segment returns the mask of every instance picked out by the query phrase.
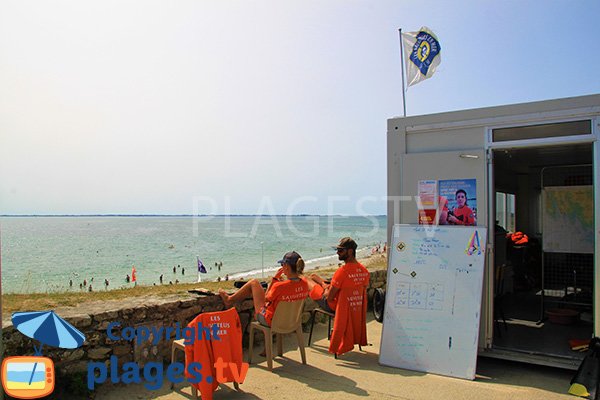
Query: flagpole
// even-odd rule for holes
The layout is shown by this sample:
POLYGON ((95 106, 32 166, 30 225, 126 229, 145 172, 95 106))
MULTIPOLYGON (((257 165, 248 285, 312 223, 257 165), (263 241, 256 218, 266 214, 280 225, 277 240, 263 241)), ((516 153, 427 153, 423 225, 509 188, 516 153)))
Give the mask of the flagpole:
POLYGON ((405 88, 404 67, 404 65, 403 44, 401 28, 399 28, 400 50, 401 56, 401 60, 402 82, 402 87, 403 109, 404 117, 406 117, 406 109, 405 88))

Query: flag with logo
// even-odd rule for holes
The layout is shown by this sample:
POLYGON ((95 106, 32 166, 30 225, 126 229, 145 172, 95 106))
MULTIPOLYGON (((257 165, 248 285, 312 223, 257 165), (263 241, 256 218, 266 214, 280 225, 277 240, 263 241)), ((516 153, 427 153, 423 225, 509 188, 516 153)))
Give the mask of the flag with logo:
POLYGON ((135 266, 132 266, 131 278, 131 282, 136 282, 136 270, 135 266))
POLYGON ((423 27, 417 32, 402 32, 402 36, 407 82, 407 87, 411 86, 431 77, 435 72, 437 67, 441 61, 441 46, 435 34, 428 27, 423 27))

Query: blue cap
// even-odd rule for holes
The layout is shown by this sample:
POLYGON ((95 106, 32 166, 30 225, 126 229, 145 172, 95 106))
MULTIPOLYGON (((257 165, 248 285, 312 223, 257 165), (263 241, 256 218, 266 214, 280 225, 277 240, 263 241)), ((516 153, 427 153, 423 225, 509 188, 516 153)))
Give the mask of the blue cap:
POLYGON ((293 267, 295 267, 297 262, 301 257, 296 251, 286 253, 283 257, 283 259, 279 260, 278 263, 282 265, 287 264, 293 267))

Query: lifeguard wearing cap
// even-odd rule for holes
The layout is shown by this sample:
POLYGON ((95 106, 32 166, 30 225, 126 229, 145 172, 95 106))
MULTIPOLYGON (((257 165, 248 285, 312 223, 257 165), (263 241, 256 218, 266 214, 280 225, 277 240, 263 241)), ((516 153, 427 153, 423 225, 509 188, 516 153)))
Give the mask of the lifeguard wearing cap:
POLYGON ((282 265, 285 264, 290 265, 290 266, 295 268, 297 267, 297 263, 298 261, 301 257, 296 251, 286 252, 281 260, 277 262, 282 265))
POLYGON ((277 262, 283 266, 275 275, 272 282, 267 289, 266 293, 258 280, 254 279, 247 282, 235 293, 231 296, 220 288, 219 293, 226 307, 231 307, 234 303, 251 297, 253 300, 257 321, 263 325, 270 326, 272 318, 279 302, 289 302, 303 299, 307 297, 309 292, 307 283, 299 277, 298 271, 304 269, 304 263, 300 255, 295 250, 284 254, 283 258, 277 262), (288 279, 280 281, 281 275, 285 275, 288 279))
POLYGON ((341 239, 340 238, 339 244, 334 248, 339 249, 352 249, 356 251, 357 247, 358 247, 356 242, 350 237, 345 237, 341 239))
POLYGON ((315 274, 310 276, 309 288, 311 289, 311 296, 323 310, 335 313, 334 327, 332 332, 329 352, 339 355, 352 350, 355 344, 366 345, 367 341, 366 336, 366 288, 369 283, 370 276, 365 267, 356 260, 357 243, 351 237, 343 237, 335 247, 339 260, 345 264, 336 271, 331 280, 331 284, 327 285, 322 278, 315 274), (319 287, 323 288, 321 298, 312 297, 312 290, 319 287))

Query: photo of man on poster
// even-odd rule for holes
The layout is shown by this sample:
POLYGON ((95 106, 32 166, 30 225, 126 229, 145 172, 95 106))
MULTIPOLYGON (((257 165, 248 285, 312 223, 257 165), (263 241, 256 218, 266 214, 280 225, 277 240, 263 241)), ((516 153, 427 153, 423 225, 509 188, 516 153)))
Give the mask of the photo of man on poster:
POLYGON ((445 216, 447 220, 438 223, 443 224, 473 226, 477 225, 476 220, 477 205, 476 204, 476 179, 465 179, 461 180, 439 180, 439 188, 440 196, 446 199, 448 203, 447 208, 447 212, 442 213, 441 218, 445 216))

